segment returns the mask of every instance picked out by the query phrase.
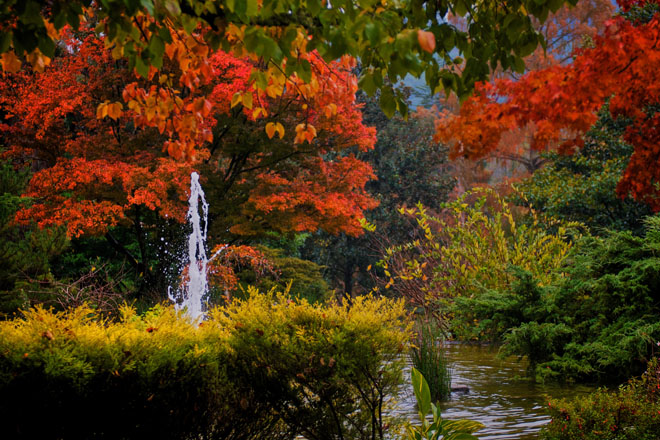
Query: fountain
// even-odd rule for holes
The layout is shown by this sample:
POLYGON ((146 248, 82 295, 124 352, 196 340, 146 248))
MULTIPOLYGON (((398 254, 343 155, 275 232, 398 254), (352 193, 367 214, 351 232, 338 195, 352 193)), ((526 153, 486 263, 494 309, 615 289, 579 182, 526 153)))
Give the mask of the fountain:
POLYGON ((203 319, 206 307, 206 297, 208 293, 207 266, 209 262, 205 249, 207 234, 208 207, 203 190, 199 182, 199 175, 196 171, 191 176, 191 182, 189 204, 187 218, 192 230, 188 238, 188 245, 187 260, 182 267, 187 267, 187 276, 183 277, 185 281, 178 287, 173 290, 171 286, 168 290, 168 296, 175 304, 176 310, 185 310, 185 314, 193 321, 197 321, 203 319), (200 217, 200 202, 201 201, 202 214, 200 217))

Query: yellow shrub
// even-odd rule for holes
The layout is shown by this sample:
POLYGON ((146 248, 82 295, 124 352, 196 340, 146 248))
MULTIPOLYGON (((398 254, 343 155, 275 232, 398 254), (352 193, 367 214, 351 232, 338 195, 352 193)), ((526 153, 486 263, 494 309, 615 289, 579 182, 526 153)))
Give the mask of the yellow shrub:
POLYGON ((550 234, 538 224, 532 212, 532 224, 518 223, 515 219, 509 204, 491 189, 475 189, 464 194, 455 201, 445 204, 442 212, 436 216, 430 215, 422 205, 400 212, 414 217, 418 227, 418 239, 408 243, 387 249, 386 254, 380 264, 392 280, 387 284, 420 305, 430 307, 437 303, 437 299, 474 295, 488 289, 507 289, 515 278, 510 271, 511 266, 516 266, 532 273, 543 285, 552 283, 560 274, 558 270, 572 245, 567 237, 579 224, 573 223, 559 226, 556 233, 550 234))
POLYGON ((400 301, 368 298, 356 300, 352 307, 337 305, 321 306, 291 299, 283 293, 260 294, 252 289, 248 299, 209 311, 208 319, 199 325, 192 324, 169 306, 157 306, 140 316, 131 306, 122 308, 118 321, 108 321, 87 306, 58 313, 38 307, 24 312, 23 317, 0 323, 0 416, 10 438, 73 439, 91 438, 128 439, 138 438, 181 439, 195 438, 264 439, 290 438, 297 435, 341 435, 352 438, 371 438, 372 431, 381 437, 380 405, 401 382, 401 355, 408 338, 405 309, 400 301))

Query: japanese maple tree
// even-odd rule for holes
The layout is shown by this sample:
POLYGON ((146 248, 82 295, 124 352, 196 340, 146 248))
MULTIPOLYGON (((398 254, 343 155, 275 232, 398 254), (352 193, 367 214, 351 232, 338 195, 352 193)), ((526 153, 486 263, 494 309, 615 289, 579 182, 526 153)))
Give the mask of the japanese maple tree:
POLYGON ((222 242, 275 229, 283 233, 322 229, 332 232, 361 233, 359 221, 364 211, 377 204, 364 190, 365 183, 374 176, 370 166, 344 151, 352 146, 364 151, 373 147, 375 132, 362 124, 360 109, 353 103, 358 81, 349 71, 350 61, 327 63, 313 53, 307 55, 314 75, 308 83, 292 75, 279 84, 275 74, 264 91, 255 87, 251 74, 256 61, 218 51, 205 58, 206 75, 188 79, 174 53, 158 73, 139 79, 125 61, 114 59, 104 40, 91 33, 71 32, 63 39, 52 62, 41 73, 27 68, 13 74, 5 73, 0 88, 0 131, 6 159, 30 164, 34 173, 25 194, 32 201, 15 217, 20 224, 35 221, 41 226, 66 225, 69 236, 104 236, 140 270, 147 270, 148 233, 157 233, 156 221, 183 222, 191 170, 198 170, 204 177, 212 207, 210 226, 213 240, 222 242), (132 254, 112 232, 114 227, 128 228, 138 238, 140 255, 132 254), (195 147, 186 151, 189 140, 195 147))
POLYGON ((555 146, 563 152, 569 152, 583 144, 582 135, 596 122, 598 110, 608 101, 612 116, 628 119, 629 125, 622 137, 635 148, 617 188, 620 195, 631 195, 637 200, 646 202, 655 211, 660 210, 659 189, 660 169, 657 165, 660 160, 657 105, 660 101, 660 88, 657 84, 656 73, 660 67, 660 16, 656 2, 621 2, 623 13, 609 20, 603 35, 594 37, 592 43, 578 50, 572 63, 527 73, 518 80, 500 80, 492 84, 480 84, 474 96, 464 103, 459 116, 447 118, 438 124, 438 138, 445 139, 452 137, 457 138, 451 154, 474 158, 483 157, 497 149, 505 133, 532 124, 536 127, 531 142, 532 149, 541 150, 555 146))
MULTIPOLYGON (((611 18, 614 8, 610 0, 584 0, 573 6, 566 5, 557 11, 549 15, 545 21, 533 20, 534 27, 545 39, 545 47, 539 47, 524 58, 524 63, 516 66, 516 71, 494 70, 490 79, 490 84, 494 84, 501 80, 516 80, 523 72, 537 71, 570 62, 576 50, 590 41, 603 30, 605 22, 611 18)), ((493 124, 487 117, 480 118, 483 105, 480 101, 480 95, 484 93, 484 85, 478 85, 474 97, 470 98, 460 107, 452 101, 447 107, 452 112, 446 111, 439 123, 441 140, 456 142, 470 148, 481 143, 481 137, 487 137, 493 129, 500 132, 498 146, 478 159, 493 159, 502 165, 511 164, 513 169, 507 170, 507 174, 516 176, 520 171, 532 173, 541 167, 546 161, 540 154, 538 149, 531 147, 537 127, 532 123, 507 126, 504 131, 499 123, 493 124)), ((514 35, 517 31, 518 21, 512 21, 507 31, 514 35)), ((544 146, 551 149, 553 144, 544 146)), ((478 168, 475 163, 471 168, 478 168)), ((454 160, 458 156, 453 154, 454 160)))

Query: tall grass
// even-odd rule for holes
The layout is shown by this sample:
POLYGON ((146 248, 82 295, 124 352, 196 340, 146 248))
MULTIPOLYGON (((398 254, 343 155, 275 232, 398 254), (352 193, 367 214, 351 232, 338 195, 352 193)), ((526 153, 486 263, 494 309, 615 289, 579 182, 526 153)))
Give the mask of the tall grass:
POLYGON ((443 338, 443 333, 434 325, 428 322, 418 322, 415 325, 415 334, 410 355, 412 366, 418 370, 426 379, 431 393, 431 397, 434 401, 445 400, 450 396, 451 390, 451 368, 445 356, 441 342, 443 338))

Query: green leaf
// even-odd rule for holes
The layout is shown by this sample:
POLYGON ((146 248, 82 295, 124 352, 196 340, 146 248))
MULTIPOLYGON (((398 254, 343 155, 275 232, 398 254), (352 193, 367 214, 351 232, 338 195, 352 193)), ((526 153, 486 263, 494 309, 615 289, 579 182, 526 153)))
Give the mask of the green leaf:
POLYGON ((154 13, 154 6, 152 0, 140 0, 140 4, 145 8, 150 15, 153 15, 154 13))
POLYGON ((273 59, 278 63, 284 58, 284 54, 275 40, 265 35, 260 38, 260 42, 263 46, 263 51, 262 55, 266 60, 273 59))
POLYGON ((525 69, 525 63, 522 57, 514 57, 513 59, 513 63, 514 71, 518 73, 524 73, 525 69))
POLYGON ((510 42, 515 42, 518 38, 521 31, 524 26, 524 21, 518 16, 513 14, 509 14, 505 19, 506 34, 510 42))
POLYGON ((467 14, 468 10, 463 0, 456 0, 454 6, 454 10, 455 14, 461 17, 465 16, 467 14))
POLYGON ((189 34, 191 34, 198 24, 198 19, 192 16, 186 14, 182 14, 180 18, 181 23, 185 31, 189 34))
POLYGON ((339 31, 335 31, 330 40, 331 45, 329 49, 329 54, 330 58, 334 59, 339 58, 347 52, 348 47, 346 37, 343 33, 339 31))
POLYGON ((181 15, 181 10, 179 4, 177 0, 165 0, 165 7, 168 12, 174 17, 179 17, 177 16, 181 15))
POLYGON ((317 15, 320 12, 321 8, 321 2, 318 0, 307 0, 307 8, 310 14, 313 16, 317 15))
POLYGON ((252 72, 251 76, 254 81, 259 89, 264 90, 267 88, 268 84, 268 79, 265 73, 261 71, 257 70, 256 70, 252 72))
POLYGON ((380 102, 380 107, 388 118, 391 118, 396 112, 396 100, 394 99, 394 95, 391 88, 387 88, 382 90, 381 89, 380 102))
POLYGON ((56 29, 60 29, 66 25, 66 15, 64 11, 65 10, 60 10, 59 13, 55 14, 52 19, 53 21, 53 25, 54 25, 56 29))
POLYGON ((136 56, 135 61, 135 68, 139 75, 140 74, 143 78, 147 78, 149 70, 149 64, 144 61, 140 56, 136 56))
POLYGON ((453 434, 447 435, 443 437, 443 440, 478 440, 478 437, 475 436, 471 434, 465 433, 455 433, 453 434))
POLYGON ((257 15, 258 11, 258 4, 257 0, 247 0, 246 15, 249 17, 253 17, 257 15))
POLYGON ((407 120, 409 111, 408 106, 404 99, 400 98, 396 98, 397 108, 398 111, 404 119, 405 120, 407 120))
POLYGON ((43 26, 43 20, 41 14, 41 8, 39 3, 32 1, 28 1, 25 5, 24 11, 20 17, 20 21, 25 24, 39 25, 43 26))
POLYGON ((158 32, 158 34, 164 42, 168 44, 172 42, 172 38, 170 32, 167 27, 162 26, 164 27, 159 27, 158 32))
POLYGON ((0 35, 0 53, 3 53, 8 51, 10 46, 12 37, 12 33, 10 32, 1 32, 0 35))
POLYGON ((73 29, 79 29, 80 25, 80 18, 78 14, 74 11, 72 10, 68 10, 66 15, 67 17, 67 22, 71 25, 73 29))
POLYGON ((163 41, 160 37, 156 35, 152 35, 152 36, 149 42, 148 48, 151 54, 158 58, 162 58, 165 49, 165 45, 163 41))
POLYGON ((304 59, 301 59, 299 64, 299 68, 297 71, 303 81, 307 82, 307 83, 311 81, 312 72, 311 67, 311 65, 308 60, 304 59))
POLYGON ((246 0, 237 0, 239 1, 235 2, 234 8, 235 8, 234 12, 242 19, 240 20, 246 21, 246 14, 248 5, 246 0))
POLYGON ((370 72, 366 72, 368 73, 363 74, 358 83, 359 87, 370 96, 374 95, 377 89, 377 86, 374 81, 374 74, 370 72))
MULTIPOLYGON (((431 409, 431 397, 429 388, 427 383, 424 377, 414 366, 411 370, 411 375, 414 391, 418 405, 420 414, 425 415, 429 413, 431 409)), ((381 103, 382 106, 382 100, 381 103)))
POLYGON ((484 425, 478 422, 465 419, 460 420, 444 420, 442 423, 442 429, 448 432, 465 433, 470 434, 484 428, 484 425))
POLYGON ((53 41, 47 36, 39 39, 39 41, 38 46, 40 51, 45 55, 51 58, 55 57, 54 56, 55 50, 55 45, 53 41))
POLYGON ((556 12, 563 6, 564 2, 564 0, 549 0, 547 4, 547 5, 552 13, 556 12))
POLYGON ((534 38, 533 40, 531 39, 526 43, 520 47, 519 52, 520 56, 524 58, 530 55, 534 52, 538 45, 538 41, 534 38))
POLYGON ((376 23, 372 22, 368 22, 365 26, 365 34, 369 40, 372 45, 377 45, 380 40, 380 31, 379 27, 376 23))

